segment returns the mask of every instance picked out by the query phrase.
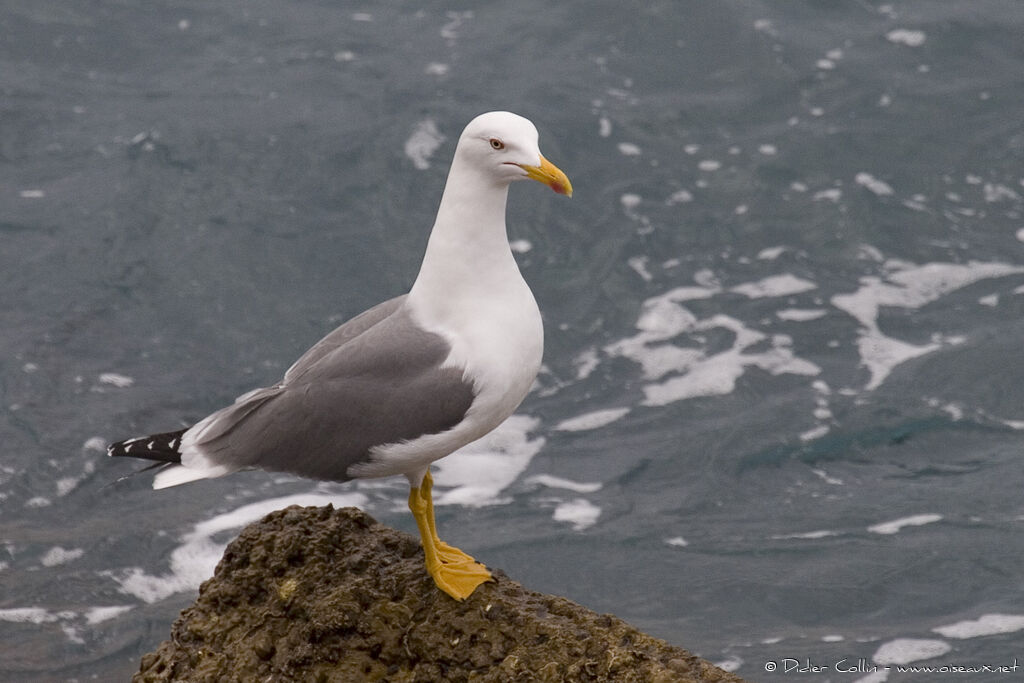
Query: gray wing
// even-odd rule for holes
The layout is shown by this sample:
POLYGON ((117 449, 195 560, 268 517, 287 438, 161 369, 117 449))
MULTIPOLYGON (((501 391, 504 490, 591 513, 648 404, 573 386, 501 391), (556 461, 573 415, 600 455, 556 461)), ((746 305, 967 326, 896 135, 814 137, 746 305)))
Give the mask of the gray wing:
POLYGON ((289 382, 302 373, 328 353, 351 340, 393 313, 404 303, 407 295, 401 295, 376 305, 344 323, 323 338, 307 351, 289 368, 284 377, 284 382, 289 382))
POLYGON ((423 435, 445 431, 461 422, 476 396, 472 384, 458 368, 441 368, 450 348, 444 339, 415 325, 399 299, 393 299, 350 321, 323 339, 294 364, 280 385, 251 392, 215 415, 195 443, 211 462, 234 469, 254 467, 288 472, 319 479, 345 481, 350 465, 368 460, 368 453, 374 446, 414 439, 423 435))

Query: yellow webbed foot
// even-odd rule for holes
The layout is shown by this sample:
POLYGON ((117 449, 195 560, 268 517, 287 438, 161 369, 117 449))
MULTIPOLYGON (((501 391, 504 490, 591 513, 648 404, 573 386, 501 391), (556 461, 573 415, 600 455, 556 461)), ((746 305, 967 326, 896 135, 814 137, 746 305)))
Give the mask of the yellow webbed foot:
POLYGON ((455 599, 460 601, 470 596, 480 584, 493 580, 491 573, 481 564, 459 549, 440 540, 437 535, 432 502, 432 480, 428 472, 420 486, 410 489, 409 506, 416 520, 425 554, 426 569, 440 589, 455 599))
POLYGON ((477 563, 474 558, 458 548, 454 547, 435 537, 435 546, 439 558, 443 564, 457 564, 466 562, 477 563))
POLYGON ((493 580, 491 573, 482 565, 470 559, 455 563, 439 562, 432 567, 428 562, 427 569, 438 588, 457 600, 463 600, 470 596, 480 584, 493 580))

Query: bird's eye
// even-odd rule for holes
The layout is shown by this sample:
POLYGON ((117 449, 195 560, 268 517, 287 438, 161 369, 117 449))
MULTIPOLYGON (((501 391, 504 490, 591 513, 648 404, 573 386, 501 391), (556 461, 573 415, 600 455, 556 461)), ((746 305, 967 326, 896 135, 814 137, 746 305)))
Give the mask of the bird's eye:
POLYGON ((505 148, 505 144, 499 139, 495 138, 491 138, 489 141, 491 147, 496 150, 501 150, 505 148))

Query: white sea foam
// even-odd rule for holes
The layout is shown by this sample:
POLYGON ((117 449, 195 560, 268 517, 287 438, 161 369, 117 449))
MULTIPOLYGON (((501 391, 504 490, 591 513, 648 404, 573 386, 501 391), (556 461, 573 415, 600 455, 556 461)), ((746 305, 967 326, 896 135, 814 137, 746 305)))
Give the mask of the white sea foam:
POLYGON ((111 372, 99 374, 99 378, 100 383, 111 385, 118 388, 126 388, 132 386, 135 380, 128 376, 111 372))
POLYGON ((515 481, 545 444, 545 438, 538 436, 530 439, 530 434, 540 425, 539 419, 523 415, 513 415, 492 432, 435 463, 436 471, 434 478, 439 488, 434 491, 434 505, 457 504, 471 506, 493 505, 505 502, 500 493, 515 481))
POLYGON ((839 536, 838 532, 830 530, 815 530, 815 531, 778 535, 774 535, 770 537, 773 540, 787 540, 791 539, 812 540, 835 536, 839 536))
POLYGON ((894 193, 892 187, 883 181, 866 172, 858 172, 855 177, 855 182, 877 195, 882 196, 892 195, 894 193))
POLYGON ((600 362, 598 351, 593 348, 588 348, 578 354, 573 360, 573 365, 576 370, 576 379, 581 380, 585 379, 599 366, 600 362))
POLYGON ((363 494, 357 492, 334 495, 316 494, 301 494, 265 500, 245 505, 196 524, 193 529, 181 538, 182 543, 172 551, 170 558, 170 572, 162 575, 152 575, 137 567, 109 573, 114 578, 122 592, 135 597, 147 603, 155 603, 176 593, 196 590, 202 582, 211 576, 226 547, 226 543, 215 541, 214 536, 225 531, 236 529, 259 519, 273 511, 292 505, 321 506, 331 503, 338 507, 364 505, 367 499, 363 494))
POLYGON ((798 436, 801 441, 806 442, 812 441, 821 438, 830 432, 831 428, 827 425, 819 425, 810 429, 800 433, 798 436))
POLYGON ((134 607, 130 605, 123 605, 119 606, 100 606, 88 608, 83 614, 86 621, 89 625, 94 625, 115 618, 121 614, 131 610, 134 607))
POLYGON ((684 538, 680 536, 669 538, 664 541, 666 544, 675 547, 686 547, 690 544, 684 538))
POLYGON ((557 431, 583 431, 595 429, 608 425, 620 419, 630 412, 631 408, 625 407, 593 411, 562 421, 552 428, 557 431))
POLYGON ((973 621, 968 620, 934 628, 932 631, 949 638, 964 639, 1017 632, 1024 630, 1024 615, 995 614, 984 615, 973 621))
POLYGON ((880 665, 904 665, 941 656, 949 652, 952 648, 949 644, 941 640, 898 638, 882 644, 874 654, 872 658, 874 662, 880 665))
POLYGON ((899 28, 889 31, 886 35, 887 41, 912 47, 917 47, 923 44, 926 39, 926 35, 924 31, 899 28))
POLYGON ((430 159, 446 138, 438 129, 436 123, 431 119, 426 119, 416 124, 411 135, 404 144, 404 153, 412 162, 415 168, 419 170, 425 170, 430 168, 430 159))
POLYGON ((526 478, 524 482, 528 485, 537 485, 549 488, 555 488, 569 490, 579 493, 592 493, 602 489, 602 484, 595 482, 577 482, 567 479, 547 474, 538 474, 526 478))
POLYGON ((744 665, 744 660, 738 656, 734 655, 730 655, 727 659, 714 662, 714 665, 723 670, 729 672, 734 672, 740 669, 744 665))
POLYGON ((40 563, 45 567, 52 567, 70 562, 79 558, 84 555, 84 550, 80 548, 66 549, 59 546, 55 546, 47 551, 40 559, 40 563))
POLYGON ((20 607, 18 608, 10 608, 0 609, 0 621, 16 623, 28 623, 36 625, 55 622, 63 618, 71 618, 75 616, 75 612, 52 612, 46 609, 38 607, 20 607))
MULTIPOLYGON (((693 279, 700 287, 715 293, 721 291, 720 280, 711 268, 703 268, 694 273, 693 279)), ((695 288, 685 287, 669 290, 673 300, 679 301, 703 297, 698 293, 694 293, 684 298, 681 292, 688 292, 695 288)))
MULTIPOLYGON (((692 193, 684 189, 673 192, 666 200, 665 204, 670 205, 686 203, 693 201, 693 197, 692 193)), ((1024 233, 1024 229, 1022 229, 1021 233, 1024 233)), ((1024 241, 1023 237, 1021 241, 1024 241)))
POLYGON ((86 440, 81 447, 83 451, 92 451, 100 453, 105 453, 106 451, 108 441, 102 437, 98 436, 94 436, 86 440))
POLYGON ((474 14, 473 10, 466 10, 464 11, 447 11, 446 15, 449 21, 441 27, 440 34, 446 41, 449 46, 454 46, 459 34, 459 30, 464 22, 473 18, 474 14))
POLYGON ((634 256, 627 259, 627 263, 645 282, 649 282, 654 278, 647 268, 648 257, 644 256, 634 256))
POLYGON ((45 624, 59 624, 61 630, 71 643, 82 644, 86 642, 81 634, 83 625, 91 627, 108 620, 112 619, 134 607, 128 606, 89 607, 83 611, 69 610, 54 611, 40 607, 27 607, 0 609, 0 621, 28 624, 39 626, 45 624))
MULTIPOLYGON (((768 335, 748 327, 738 320, 722 313, 700 320, 680 303, 689 300, 711 297, 720 291, 716 286, 677 288, 645 301, 636 325, 639 334, 608 344, 604 349, 609 355, 626 357, 641 365, 646 380, 659 380, 672 373, 681 373, 662 381, 653 381, 643 387, 645 405, 658 406, 694 397, 730 394, 748 366, 758 367, 773 374, 817 375, 821 371, 817 365, 796 357, 792 350, 792 339, 785 335, 768 335), (730 348, 710 355, 700 347, 700 335, 719 328, 733 332, 733 342, 730 348), (693 345, 684 345, 675 339, 685 334, 692 338, 693 345), (768 341, 768 348, 751 353, 748 348, 768 341)), ((750 291, 757 293, 787 289, 796 285, 787 279, 778 286, 774 284, 755 283, 750 291)))
POLYGON ((642 198, 640 195, 633 193, 625 193, 620 196, 620 202, 623 207, 627 209, 634 209, 642 203, 642 198))
POLYGON ((829 200, 827 201, 837 202, 842 198, 842 191, 838 188, 830 188, 816 192, 812 198, 816 201, 829 200))
POLYGON ((832 305, 854 317, 863 326, 859 332, 858 347, 862 364, 869 370, 870 378, 865 389, 874 390, 885 380, 895 367, 906 361, 941 348, 948 340, 935 341, 925 344, 914 344, 895 339, 881 332, 878 322, 879 310, 884 306, 916 309, 940 298, 953 291, 982 280, 1007 276, 1024 272, 1024 267, 1002 263, 972 261, 966 264, 934 263, 919 265, 890 259, 883 265, 887 273, 884 277, 868 276, 861 278, 861 287, 854 293, 836 295, 831 298, 832 305))
POLYGON ((819 468, 812 468, 812 473, 819 477, 826 483, 832 485, 840 486, 844 484, 843 480, 828 474, 828 472, 819 468))
POLYGON ((823 309, 783 309, 776 312, 776 316, 780 319, 785 321, 800 322, 804 322, 819 319, 827 315, 827 310, 823 309))
POLYGON ((65 496, 76 488, 80 482, 82 478, 74 477, 62 477, 56 480, 55 485, 56 492, 58 497, 61 497, 65 496))
MULTIPOLYGON (((934 405, 940 408, 950 416, 952 420, 957 421, 962 420, 964 416, 964 412, 963 408, 955 403, 948 403, 942 404, 937 402, 934 405)), ((929 405, 933 405, 930 401, 929 400, 929 405)))
POLYGON ((996 183, 985 183, 983 187, 984 197, 986 202, 992 203, 1004 201, 1011 201, 1016 202, 1020 200, 1021 196, 1014 190, 1004 185, 996 183))
POLYGON ((784 246, 773 247, 765 248, 758 252, 756 258, 760 260, 775 260, 783 253, 789 249, 784 246))
POLYGON ((560 504, 554 509, 553 520, 572 523, 574 530, 580 531, 594 525, 597 521, 601 513, 601 509, 586 499, 578 498, 560 504))
POLYGON ((815 289, 817 284, 788 273, 771 276, 758 281, 734 286, 730 290, 744 295, 750 298, 756 298, 775 297, 792 295, 815 289))
POLYGON ((873 525, 868 527, 868 531, 879 534, 889 535, 899 533, 904 527, 913 526, 920 526, 937 522, 943 519, 943 515, 932 513, 926 513, 901 518, 873 525))

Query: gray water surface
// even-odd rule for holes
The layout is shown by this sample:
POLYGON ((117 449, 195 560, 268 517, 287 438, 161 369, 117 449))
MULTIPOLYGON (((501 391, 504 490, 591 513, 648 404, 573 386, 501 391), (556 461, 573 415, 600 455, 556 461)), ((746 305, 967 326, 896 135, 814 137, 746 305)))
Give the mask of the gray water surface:
MULTIPOLYGON (((107 441, 186 426, 253 387, 275 382, 298 355, 339 322, 409 287, 418 267, 456 139, 465 123, 482 111, 509 108, 536 121, 545 154, 571 176, 577 194, 570 202, 534 184, 516 184, 509 200, 510 237, 546 320, 545 369, 516 416, 488 441, 438 463, 439 524, 445 537, 534 590, 557 593, 630 622, 757 681, 790 680, 792 662, 822 668, 805 676, 833 681, 931 680, 900 665, 995 668, 1024 657, 1021 431, 1024 427, 1024 4, 1012 1, 539 3, 147 2, 5 0, 0 18, 0 680, 124 680, 162 639, 241 525, 289 502, 357 504, 384 522, 413 532, 404 479, 332 485, 255 472, 154 493, 145 475, 114 483, 136 466, 103 457, 107 441)), ((1010 681, 1012 672, 951 673, 943 680, 1010 681)))

